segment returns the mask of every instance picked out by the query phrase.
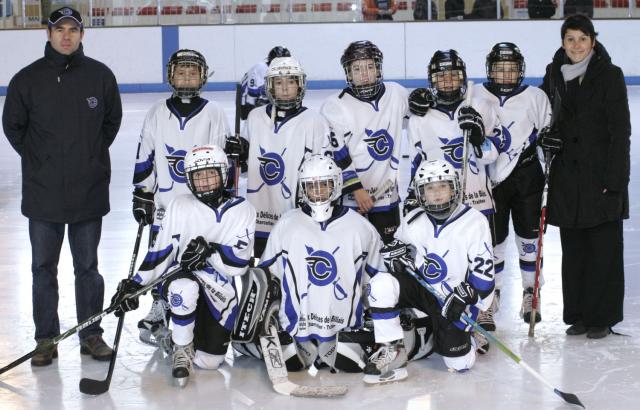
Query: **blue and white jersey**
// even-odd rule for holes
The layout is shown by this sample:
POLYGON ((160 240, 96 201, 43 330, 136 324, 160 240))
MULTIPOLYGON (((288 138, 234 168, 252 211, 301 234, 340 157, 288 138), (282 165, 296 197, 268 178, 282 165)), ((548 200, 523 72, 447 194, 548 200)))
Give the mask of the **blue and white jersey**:
POLYGON ((378 198, 369 212, 382 212, 398 205, 399 199, 397 187, 397 177, 401 148, 403 121, 408 112, 408 94, 405 88, 395 82, 385 82, 382 93, 376 100, 367 101, 356 98, 348 89, 329 97, 320 110, 329 122, 332 133, 331 143, 334 151, 334 160, 343 171, 343 179, 344 205, 357 209, 357 204, 352 192, 356 189, 363 188, 372 194, 389 180, 396 187, 388 189, 386 194, 378 198))
POLYGON ((242 95, 241 104, 244 105, 250 104, 255 106, 257 100, 265 100, 267 99, 265 91, 265 76, 269 67, 265 61, 261 61, 256 64, 246 73, 244 75, 241 80, 241 89, 242 95))
MULTIPOLYGON (((405 215, 397 232, 395 238, 416 248, 415 265, 424 280, 439 290, 442 295, 447 296, 460 282, 467 282, 478 292, 479 300, 476 305, 470 306, 466 313, 475 320, 479 310, 485 310, 490 307, 494 296, 494 267, 491 234, 487 219, 478 211, 461 203, 448 219, 442 224, 437 224, 435 220, 421 208, 417 208, 405 215)), ((461 329, 467 328, 463 322, 457 321, 453 323, 461 329)))
POLYGON ((364 290, 371 276, 384 269, 379 251, 383 245, 379 235, 371 223, 356 212, 346 207, 340 207, 328 221, 321 223, 316 222, 300 208, 285 213, 270 234, 261 265, 281 280, 282 296, 279 317, 282 327, 298 341, 313 339, 324 341, 333 340, 337 332, 345 328, 358 328, 362 326, 364 307, 363 302, 364 290))
POLYGON ((204 291, 209 309, 214 317, 229 330, 233 329, 237 308, 237 296, 232 276, 241 275, 247 271, 253 248, 255 224, 255 208, 243 198, 231 198, 217 208, 210 208, 191 194, 177 196, 170 202, 162 219, 156 222, 159 226, 159 232, 155 242, 148 252, 133 279, 144 286, 180 262, 182 254, 190 241, 201 235, 208 242, 218 244, 220 248, 210 256, 204 269, 191 272, 204 291))
POLYGON ((329 130, 327 122, 318 112, 302 107, 298 112, 275 123, 272 117, 272 104, 253 109, 249 115, 242 135, 249 143, 247 179, 247 199, 257 210, 256 237, 267 238, 273 226, 282 214, 296 206, 296 196, 298 181, 298 171, 306 153, 323 154, 329 151, 329 130))
POLYGON ((538 88, 524 85, 508 96, 497 96, 490 92, 485 84, 475 84, 474 89, 474 94, 484 104, 492 106, 496 112, 503 127, 502 137, 497 145, 499 153, 498 160, 489 165, 489 174, 494 186, 505 180, 512 172, 519 160, 521 155, 530 145, 535 144, 538 131, 550 123, 552 111, 549 100, 545 92, 538 88))
POLYGON ((222 108, 215 102, 201 99, 201 105, 187 117, 181 117, 179 112, 174 108, 170 98, 155 103, 146 116, 140 137, 136 159, 133 182, 135 188, 140 188, 144 191, 154 193, 155 205, 157 209, 164 209, 175 196, 183 194, 191 194, 186 184, 186 176, 184 170, 184 157, 191 147, 214 144, 224 148, 226 139, 229 134, 229 129, 226 117, 222 108))
MULTIPOLYGON (((414 156, 412 164, 412 178, 422 159, 428 160, 441 159, 451 164, 458 172, 462 179, 463 149, 463 134, 458 123, 458 115, 459 109, 465 102, 450 111, 444 107, 438 106, 428 110, 426 115, 422 117, 413 115, 409 117, 408 130, 409 141, 414 146, 414 156)), ((486 214, 494 213, 494 205, 491 182, 488 176, 488 165, 496 161, 498 157, 497 142, 501 141, 502 129, 496 113, 490 105, 483 103, 474 95, 470 105, 481 115, 486 135, 485 143, 482 147, 482 158, 477 157, 471 144, 467 146, 466 190, 463 202, 486 214)))

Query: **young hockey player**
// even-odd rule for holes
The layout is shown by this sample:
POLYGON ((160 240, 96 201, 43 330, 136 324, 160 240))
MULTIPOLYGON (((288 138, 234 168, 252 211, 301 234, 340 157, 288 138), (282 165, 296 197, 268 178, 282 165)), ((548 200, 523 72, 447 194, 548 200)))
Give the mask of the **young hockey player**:
POLYGON ((317 360, 334 369, 346 371, 361 371, 365 364, 366 356, 358 343, 341 343, 346 339, 338 335, 343 332, 352 333, 363 326, 364 316, 364 290, 370 278, 384 268, 380 256, 381 240, 375 228, 363 217, 356 212, 339 204, 342 186, 342 171, 330 157, 316 154, 310 156, 303 162, 298 179, 303 205, 284 214, 272 230, 260 265, 280 281, 282 297, 279 312, 279 321, 284 331, 282 337, 285 360, 288 370, 299 370, 310 366, 317 360))
POLYGON ((381 344, 377 352, 372 355, 364 371, 366 383, 378 383, 407 378, 406 364, 407 356, 403 342, 403 331, 400 324, 399 311, 404 308, 416 308, 430 316, 434 339, 433 343, 434 351, 441 354, 448 368, 461 372, 470 369, 476 361, 476 341, 472 339, 469 326, 459 319, 463 312, 475 320, 479 311, 486 309, 491 305, 494 293, 493 258, 489 225, 485 217, 478 211, 461 202, 461 185, 457 174, 452 165, 442 159, 425 161, 418 168, 412 181, 419 207, 406 214, 395 236, 397 240, 387 245, 382 251, 389 273, 381 272, 371 279, 369 298, 370 309, 373 320, 376 342, 381 344), (440 292, 444 300, 442 304, 405 271, 405 263, 425 280, 440 292))
POLYGON ((121 310, 126 311, 138 308, 138 299, 124 299, 141 287, 163 274, 173 265, 180 264, 182 272, 172 275, 162 286, 163 295, 170 303, 172 329, 173 356, 172 375, 179 386, 185 386, 192 371, 192 362, 202 369, 217 369, 224 360, 237 312, 237 298, 233 276, 244 274, 249 264, 253 242, 256 215, 253 207, 243 198, 228 196, 225 186, 228 173, 228 163, 225 153, 218 146, 202 146, 191 149, 185 158, 184 172, 191 194, 177 196, 169 204, 162 218, 158 222, 159 232, 156 240, 133 278, 122 280, 112 300, 112 304, 122 301, 121 310))
POLYGON ((259 258, 264 249, 271 229, 283 213, 295 207, 297 201, 298 171, 306 153, 323 153, 330 150, 329 143, 329 129, 326 121, 318 112, 306 108, 302 104, 306 88, 306 76, 298 61, 291 57, 279 57, 272 61, 266 75, 266 91, 270 104, 257 108, 251 112, 244 128, 243 144, 248 144, 247 199, 257 210, 255 251, 254 255, 259 258))
POLYGON ((281 46, 276 46, 271 49, 268 54, 266 59, 255 64, 241 79, 241 90, 242 94, 241 101, 241 119, 246 120, 251 110, 255 108, 269 103, 265 88, 265 77, 267 70, 273 59, 280 57, 291 57, 290 51, 286 48, 281 46))
POLYGON ((368 41, 359 41, 349 44, 341 58, 341 64, 345 72, 348 87, 327 99, 320 110, 329 122, 332 131, 331 138, 335 161, 343 169, 344 187, 344 205, 357 210, 368 218, 378 231, 385 243, 393 239, 393 235, 399 223, 399 197, 397 187, 397 172, 399 164, 403 120, 408 111, 406 90, 401 85, 391 82, 384 82, 382 69, 383 55, 376 45, 368 41), (382 195, 372 199, 372 194, 387 184, 391 185, 382 195))
MULTIPOLYGON (((549 124, 551 117, 551 110, 548 98, 542 89, 521 84, 525 75, 525 60, 518 47, 514 43, 503 42, 495 44, 486 59, 487 83, 474 85, 474 95, 484 104, 491 105, 497 113, 500 123, 504 125, 502 139, 498 147, 500 153, 497 161, 489 166, 489 174, 494 184, 493 195, 496 206, 496 212, 494 216, 495 248, 496 297, 494 307, 498 308, 501 279, 501 273, 504 269, 506 242, 509 232, 509 224, 510 214, 514 226, 516 246, 519 252, 519 261, 523 290, 521 314, 525 322, 530 323, 534 284, 540 211, 544 181, 543 171, 536 152, 536 140, 538 131, 549 124)), ((482 318, 481 325, 487 330, 496 330, 492 312, 490 308, 482 318)), ((535 321, 541 321, 540 309, 538 304, 535 321)), ((541 287, 544 281, 540 274, 539 283, 541 287)))
MULTIPOLYGON (((137 223, 152 224, 154 220, 154 214, 159 217, 173 198, 181 194, 189 193, 184 168, 184 157, 188 150, 195 146, 210 144, 224 146, 229 132, 228 123, 223 110, 217 103, 200 97, 200 92, 208 77, 208 67, 202 54, 194 50, 180 49, 172 55, 167 65, 167 80, 174 93, 169 99, 158 101, 148 112, 144 122, 137 151, 133 182, 134 186, 133 199, 133 213, 137 223)), ((156 336, 164 334, 168 307, 154 290, 152 307, 147 316, 138 323, 141 340, 147 343, 157 344, 156 336)), ((152 226, 151 239, 157 232, 158 226, 152 226)))

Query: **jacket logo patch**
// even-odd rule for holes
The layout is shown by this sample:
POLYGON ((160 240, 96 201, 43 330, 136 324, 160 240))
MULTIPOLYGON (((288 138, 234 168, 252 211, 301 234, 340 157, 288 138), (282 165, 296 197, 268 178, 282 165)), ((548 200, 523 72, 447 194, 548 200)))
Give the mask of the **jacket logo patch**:
POLYGON ((89 108, 92 109, 96 108, 98 104, 98 102, 97 98, 93 97, 89 97, 87 98, 86 98, 89 108))

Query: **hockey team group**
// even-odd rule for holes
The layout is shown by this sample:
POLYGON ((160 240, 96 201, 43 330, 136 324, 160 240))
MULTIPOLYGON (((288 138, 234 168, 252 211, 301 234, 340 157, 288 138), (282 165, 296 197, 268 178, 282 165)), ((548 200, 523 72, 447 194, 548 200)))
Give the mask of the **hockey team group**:
POLYGON ((223 364, 230 343, 237 353, 262 358, 259 336, 277 333, 287 371, 326 367, 333 371, 363 372, 365 383, 381 383, 407 378, 406 362, 439 353, 448 368, 461 373, 473 368, 477 354, 489 350, 489 341, 460 316, 476 320, 487 332, 497 329, 493 317, 499 306, 501 277, 511 212, 519 251, 523 290, 521 318, 526 322, 542 320, 539 307, 532 318, 532 303, 536 286, 536 244, 544 179, 539 152, 553 152, 559 148, 549 127, 552 117, 548 96, 540 89, 524 85, 525 61, 517 45, 506 42, 495 44, 486 58, 487 83, 473 85, 467 82, 465 62, 455 50, 436 51, 428 64, 428 88, 418 88, 410 94, 399 83, 383 81, 383 53, 369 40, 350 43, 341 57, 348 87, 325 100, 319 113, 304 106, 306 76, 301 65, 285 47, 276 47, 244 76, 236 115, 245 119, 241 134, 232 135, 220 105, 199 96, 208 76, 208 66, 200 52, 183 49, 174 53, 167 65, 167 76, 174 95, 153 105, 145 118, 138 149, 134 175, 133 214, 140 225, 151 225, 148 253, 132 278, 123 280, 112 300, 118 314, 138 308, 136 292, 158 278, 166 277, 153 291, 152 310, 138 324, 142 341, 162 347, 172 358, 172 374, 179 386, 185 386, 194 366, 214 370, 223 364), (412 161, 409 191, 402 202, 398 186, 403 128, 408 134, 412 161), (246 198, 238 194, 238 176, 247 173, 246 198), (242 275, 243 292, 237 291, 233 276, 242 275))

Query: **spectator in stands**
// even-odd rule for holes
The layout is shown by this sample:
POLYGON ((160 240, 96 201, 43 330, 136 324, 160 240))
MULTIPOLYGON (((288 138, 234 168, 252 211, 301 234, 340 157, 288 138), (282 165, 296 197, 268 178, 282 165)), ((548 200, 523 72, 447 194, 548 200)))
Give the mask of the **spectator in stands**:
POLYGON ((398 8, 395 0, 364 0, 363 7, 363 12, 364 20, 393 20, 392 15, 396 13, 398 8))
MULTIPOLYGON (((415 8, 413 15, 415 21, 422 20, 429 20, 428 12, 429 4, 428 6, 429 0, 416 0, 415 8)), ((438 0, 431 0, 431 20, 437 20, 438 17, 436 4, 438 0)))
POLYGON ((589 18, 593 18, 593 0, 565 0, 564 7, 564 16, 570 16, 576 14, 580 14, 588 16, 589 18))
MULTIPOLYGON (((475 0, 471 13, 465 16, 465 19, 496 19, 496 0, 475 0)), ((504 8, 502 8, 500 17, 498 17, 502 19, 505 14, 504 8)))
POLYGON ((460 20, 464 19, 464 14, 465 16, 464 10, 465 6, 464 4, 464 0, 445 0, 445 19, 449 20, 450 19, 456 19, 460 20))
POLYGON ((555 14, 557 5, 557 0, 528 0, 528 14, 530 19, 549 19, 555 14))

